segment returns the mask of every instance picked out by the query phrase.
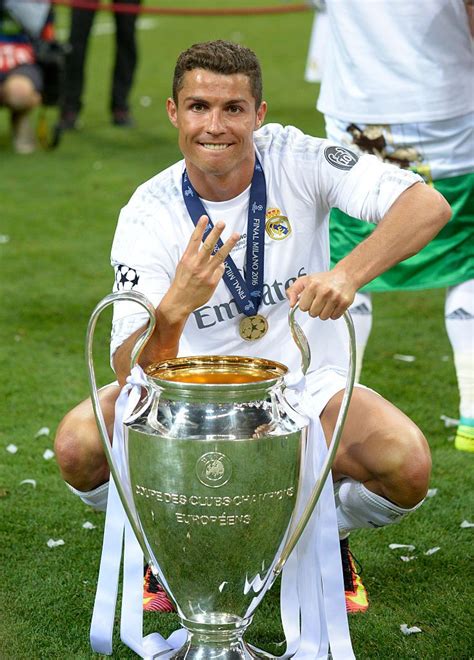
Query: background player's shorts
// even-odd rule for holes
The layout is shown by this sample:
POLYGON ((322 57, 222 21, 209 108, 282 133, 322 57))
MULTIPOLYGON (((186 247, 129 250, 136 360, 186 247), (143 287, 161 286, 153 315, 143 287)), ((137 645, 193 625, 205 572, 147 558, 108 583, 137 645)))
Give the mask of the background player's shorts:
MULTIPOLYGON (((398 264, 365 286, 364 291, 415 290, 453 286, 474 278, 474 112, 456 118, 433 122, 424 122, 390 125, 373 125, 345 122, 326 117, 326 131, 330 140, 349 146, 351 150, 361 153, 371 153, 382 160, 416 172, 445 197, 452 208, 452 218, 436 237, 417 254, 398 264)), ((330 219, 331 267, 336 264, 373 231, 374 226, 351 217, 338 209, 332 209, 330 219)))
POLYGON ((27 77, 32 81, 35 91, 41 93, 43 89, 43 74, 41 68, 36 64, 22 64, 7 72, 0 72, 0 84, 4 83, 11 75, 21 75, 27 77))

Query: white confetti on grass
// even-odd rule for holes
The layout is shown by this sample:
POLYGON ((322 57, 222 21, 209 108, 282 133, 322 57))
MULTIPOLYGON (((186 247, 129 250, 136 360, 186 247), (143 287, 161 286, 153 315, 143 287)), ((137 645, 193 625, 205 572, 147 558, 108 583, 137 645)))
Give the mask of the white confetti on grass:
POLYGON ((405 635, 409 635, 422 632, 422 631, 419 627, 415 626, 410 627, 406 624, 405 623, 400 625, 400 629, 403 634, 405 635))
POLYGON ((10 240, 10 236, 5 234, 0 234, 0 244, 7 244, 10 240))
POLYGON ((55 454, 54 453, 51 449, 46 449, 43 454, 43 458, 46 460, 49 460, 53 458, 55 454))
POLYGON ((474 523, 472 523, 466 520, 464 520, 460 525, 461 528, 470 528, 474 527, 474 523))
POLYGON ((441 419, 444 423, 445 428, 457 427, 459 423, 459 419, 452 418, 443 414, 441 415, 440 416, 440 421, 441 419))
POLYGON ((64 545, 65 543, 63 539, 59 539, 55 540, 51 538, 47 541, 47 546, 50 548, 52 548, 64 545))
POLYGON ((140 99, 140 105, 143 107, 150 107, 152 104, 152 100, 150 96, 142 96, 140 99))
POLYGON ((418 557, 414 556, 400 556, 400 559, 405 562, 409 562, 416 559, 418 557))
POLYGON ((435 547, 428 549, 425 553, 424 551, 424 555, 429 556, 434 554, 440 550, 440 547, 435 547))
POLYGON ((412 551, 416 548, 415 547, 414 545, 410 545, 393 543, 391 544, 389 544, 389 548, 393 550, 396 549, 406 549, 410 551, 412 551))
POLYGON ((35 437, 49 436, 50 432, 50 429, 47 427, 41 427, 37 432, 35 435, 35 437))
POLYGON ((20 482, 20 485, 27 484, 32 485, 35 489, 37 484, 36 480, 32 479, 25 479, 20 482))
POLYGON ((416 357, 412 355, 398 354, 393 354, 393 359, 404 362, 414 362, 416 359, 416 357))
POLYGON ((90 529, 88 530, 96 529, 96 526, 91 523, 92 522, 87 521, 83 523, 82 527, 85 529, 90 529))
POLYGON ((431 488, 433 489, 428 489, 426 496, 428 498, 430 498, 436 496, 438 492, 438 488, 431 488))
POLYGON ((9 444, 6 448, 6 451, 12 454, 13 454, 17 453, 18 449, 18 447, 17 446, 13 444, 9 444))

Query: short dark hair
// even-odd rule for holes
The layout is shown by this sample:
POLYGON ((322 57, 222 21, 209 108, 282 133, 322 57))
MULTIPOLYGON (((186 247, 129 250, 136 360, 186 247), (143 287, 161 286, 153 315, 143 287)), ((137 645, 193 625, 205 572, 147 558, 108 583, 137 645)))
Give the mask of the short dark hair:
POLYGON ((183 85, 184 76, 186 72, 199 68, 226 75, 237 74, 244 74, 249 78, 250 88, 256 104, 256 110, 260 107, 262 100, 262 77, 260 64, 254 52, 248 48, 232 42, 221 40, 213 41, 195 44, 179 55, 175 68, 173 80, 173 100, 178 103, 178 94, 183 85))

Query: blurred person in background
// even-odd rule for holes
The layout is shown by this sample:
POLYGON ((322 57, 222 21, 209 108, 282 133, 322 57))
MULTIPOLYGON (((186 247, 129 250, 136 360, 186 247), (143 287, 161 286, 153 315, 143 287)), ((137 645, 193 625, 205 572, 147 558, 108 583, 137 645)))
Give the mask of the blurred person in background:
POLYGON ((35 46, 41 41, 52 41, 54 36, 52 11, 51 13, 49 3, 33 3, 16 0, 8 0, 4 2, 0 1, 0 107, 4 106, 10 111, 13 149, 17 154, 29 154, 35 151, 37 144, 35 133, 31 123, 31 112, 42 103, 43 73, 37 62, 35 46))
MULTIPOLYGON (((71 130, 77 128, 79 116, 83 106, 82 100, 85 78, 85 65, 89 38, 96 11, 72 7, 69 43, 70 51, 66 61, 66 70, 64 94, 61 111, 60 126, 61 130, 71 130)), ((113 125, 123 127, 131 127, 133 123, 128 100, 133 81, 137 63, 137 49, 135 31, 136 20, 137 14, 128 12, 114 12, 115 26, 115 59, 109 108, 113 125)), ((126 0, 126 4, 140 5, 140 0, 126 0)), ((123 4, 125 0, 117 0, 117 4, 123 4)))
MULTIPOLYGON (((421 252, 384 273, 359 291, 350 309, 356 327, 359 375, 372 321, 371 291, 415 290, 446 287, 445 325, 452 348, 460 395, 460 418, 455 441, 456 449, 474 452, 474 63, 472 34, 474 9, 473 1, 451 0, 380 0, 376 6, 366 0, 317 0, 320 13, 316 15, 305 79, 322 80, 317 109, 325 115, 327 138, 360 153, 374 154, 382 160, 416 172, 445 196, 453 210, 453 219, 421 252), (318 76, 311 76, 315 61, 319 65, 318 76), (326 38, 317 37, 322 24, 326 38)), ((331 260, 333 266, 373 231, 368 223, 356 223, 338 209, 331 212, 331 260)))

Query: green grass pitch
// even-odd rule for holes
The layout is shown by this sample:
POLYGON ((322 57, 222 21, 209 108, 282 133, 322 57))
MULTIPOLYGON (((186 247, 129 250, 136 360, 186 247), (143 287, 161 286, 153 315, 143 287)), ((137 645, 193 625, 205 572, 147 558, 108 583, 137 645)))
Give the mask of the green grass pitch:
MULTIPOLYGON (((111 127, 108 114, 109 91, 113 52, 110 15, 103 13, 96 17, 96 34, 91 37, 82 130, 66 135, 56 152, 41 151, 29 157, 16 156, 10 150, 8 115, 0 109, 0 235, 0 267, 0 367, 0 659, 93 659, 88 636, 100 555, 103 515, 93 513, 67 492, 54 461, 42 458, 46 449, 52 449, 54 432, 63 414, 88 394, 84 346, 86 323, 96 303, 110 291, 113 277, 108 256, 118 213, 137 185, 179 158, 175 134, 163 110, 177 54, 192 43, 217 38, 237 40, 253 48, 262 60, 269 121, 293 124, 308 132, 323 136, 323 120, 315 109, 317 87, 304 82, 303 75, 312 19, 311 11, 295 14, 224 17, 143 16, 139 29, 140 61, 132 102, 137 125, 132 131, 111 127), (62 547, 48 548, 48 538, 65 539, 62 547), (35 437, 40 427, 50 427, 51 435, 35 437), (19 447, 16 455, 5 451, 10 443, 19 447), (87 519, 97 527, 89 531, 81 526, 87 519), (36 487, 21 481, 36 479, 36 487)), ((474 456, 456 452, 440 416, 457 417, 458 397, 452 357, 443 322, 443 290, 408 294, 379 294, 374 297, 374 328, 366 354, 363 379, 415 419, 429 439, 433 456, 432 488, 439 489, 418 513, 397 527, 353 534, 351 546, 361 563, 372 606, 366 614, 349 619, 356 657, 366 660, 466 660, 474 657, 472 614, 473 529, 459 527, 463 520, 474 521, 474 456), (391 542, 415 544, 417 559, 405 564, 388 546, 391 542), (399 631, 402 623, 419 626, 423 632, 406 637, 399 631), (392 357, 396 353, 416 356, 415 362, 399 362, 392 357), (423 552, 437 545, 441 549, 429 557, 423 552)), ((248 638, 273 653, 281 653, 282 635, 278 615, 278 588, 273 588, 256 614, 248 638)), ((101 384, 113 378, 108 363, 109 316, 104 314, 96 336, 96 363, 101 384)), ((155 1, 159 6, 257 6, 278 4, 279 0, 155 1)), ((167 634, 179 624, 175 615, 145 615, 145 630, 167 634)), ((134 654, 121 643, 116 630, 113 658, 134 658, 134 654)), ((68 11, 58 11, 60 35, 67 34, 68 11)), ((54 121, 55 110, 48 110, 49 121, 54 121)))

